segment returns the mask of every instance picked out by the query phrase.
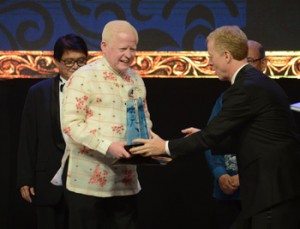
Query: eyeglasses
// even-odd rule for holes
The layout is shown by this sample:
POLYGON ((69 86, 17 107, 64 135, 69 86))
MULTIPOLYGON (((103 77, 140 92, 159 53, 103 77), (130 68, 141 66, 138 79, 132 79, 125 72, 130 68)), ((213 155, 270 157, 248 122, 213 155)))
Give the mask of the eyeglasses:
POLYGON ((86 58, 80 58, 76 60, 72 59, 61 60, 61 61, 65 66, 70 68, 73 67, 73 66, 75 63, 80 67, 86 64, 87 60, 86 58))
POLYGON ((249 63, 253 63, 259 61, 260 61, 266 57, 261 57, 257 59, 255 59, 251 57, 247 57, 247 62, 249 63))

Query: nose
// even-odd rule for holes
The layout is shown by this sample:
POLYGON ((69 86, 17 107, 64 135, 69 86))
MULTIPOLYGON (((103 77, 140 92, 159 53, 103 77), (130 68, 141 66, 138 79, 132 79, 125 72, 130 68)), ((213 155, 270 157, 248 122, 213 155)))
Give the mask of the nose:
POLYGON ((130 58, 132 55, 132 53, 130 49, 126 49, 124 54, 125 54, 126 57, 130 58))
POLYGON ((213 70, 213 64, 211 60, 209 59, 208 63, 208 67, 212 70, 213 70))
POLYGON ((80 67, 77 62, 75 62, 72 67, 72 68, 76 70, 77 69, 80 67))

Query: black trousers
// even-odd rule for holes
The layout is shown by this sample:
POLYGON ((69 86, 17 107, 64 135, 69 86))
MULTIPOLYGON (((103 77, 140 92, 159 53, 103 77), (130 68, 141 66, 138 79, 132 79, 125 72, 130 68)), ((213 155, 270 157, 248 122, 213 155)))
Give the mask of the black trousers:
POLYGON ((91 196, 80 194, 66 190, 66 197, 68 205, 69 211, 69 228, 72 229, 136 229, 138 221, 137 214, 137 195, 111 197, 103 198, 91 196))
POLYGON ((241 214, 233 225, 232 229, 300 229, 300 198, 295 198, 283 202, 277 205, 271 207, 255 215, 248 219, 244 219, 241 214))
POLYGON ((241 205, 239 200, 222 200, 214 199, 213 206, 213 212, 211 229, 230 229, 230 228, 237 217, 241 211, 241 205))
POLYGON ((73 192, 67 190, 65 185, 66 183, 66 177, 68 166, 68 161, 67 159, 62 178, 64 186, 64 193, 68 208, 69 218, 69 229, 138 229, 138 200, 137 195, 123 196, 109 197, 103 198, 91 196, 80 194, 73 192))
POLYGON ((68 220, 67 207, 64 199, 62 197, 61 201, 56 204, 52 205, 47 205, 43 206, 37 205, 36 208, 37 229, 67 229, 68 227, 68 220))

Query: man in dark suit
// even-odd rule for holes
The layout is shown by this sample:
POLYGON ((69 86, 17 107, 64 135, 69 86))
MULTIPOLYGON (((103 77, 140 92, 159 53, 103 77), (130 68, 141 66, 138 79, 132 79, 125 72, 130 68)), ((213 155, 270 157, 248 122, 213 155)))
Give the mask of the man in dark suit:
MULTIPOLYGON (((210 169, 214 178, 213 200, 213 213, 211 229, 229 229, 239 214, 241 210, 238 169, 237 166, 236 155, 231 153, 232 154, 212 154, 211 150, 209 149, 204 152, 210 169)), ((265 57, 265 51, 263 47, 259 42, 252 40, 248 40, 248 51, 247 62, 260 71, 264 72, 267 66, 267 60, 265 57)), ((217 100, 212 110, 209 121, 213 119, 222 108, 222 93, 217 100)))
POLYGON ((193 152, 210 148, 214 152, 236 152, 240 179, 240 184, 242 211, 232 228, 271 229, 298 229, 300 216, 299 196, 300 192, 300 151, 299 138, 293 116, 290 110, 289 100, 280 86, 273 80, 247 63, 247 55, 248 51, 246 35, 237 26, 223 26, 212 32, 207 38, 207 45, 209 57, 209 62, 219 79, 231 82, 231 86, 224 92, 222 103, 222 109, 218 114, 206 127, 201 130, 190 128, 182 131, 190 136, 180 139, 165 141, 152 132, 152 139, 135 139, 145 145, 131 149, 132 153, 141 154, 147 156, 157 155, 167 153, 174 158, 193 152))
POLYGON ((44 80, 32 86, 29 90, 23 110, 18 157, 18 176, 17 180, 21 195, 23 199, 30 203, 34 203, 36 207, 37 229, 50 229, 67 228, 67 220, 66 207, 63 195, 63 190, 62 186, 56 186, 50 183, 50 181, 60 166, 62 157, 65 149, 65 140, 61 130, 60 117, 60 107, 64 84, 75 70, 86 64, 88 55, 87 46, 84 40, 80 37, 74 34, 68 34, 59 38, 56 42, 54 48, 54 61, 58 68, 59 72, 56 77, 44 80))

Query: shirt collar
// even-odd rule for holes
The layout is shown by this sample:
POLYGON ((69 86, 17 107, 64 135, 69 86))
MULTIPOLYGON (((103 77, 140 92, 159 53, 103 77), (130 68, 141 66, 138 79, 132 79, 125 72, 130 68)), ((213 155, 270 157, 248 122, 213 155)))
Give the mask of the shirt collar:
POLYGON ((238 69, 237 70, 234 74, 232 78, 231 79, 231 85, 233 85, 235 81, 235 79, 239 71, 246 65, 248 64, 245 64, 243 65, 238 69))
POLYGON ((66 79, 64 79, 61 75, 59 79, 60 83, 61 84, 65 84, 66 83, 66 79))
POLYGON ((60 76, 59 81, 59 90, 62 94, 64 86, 67 80, 60 76))

